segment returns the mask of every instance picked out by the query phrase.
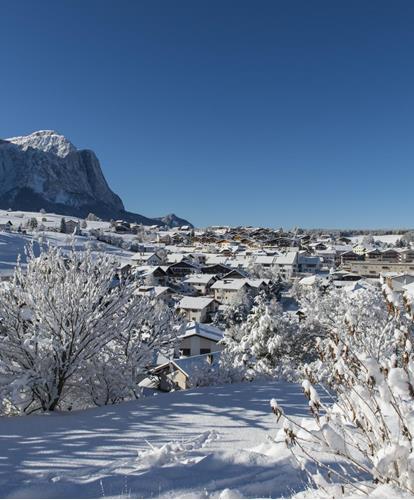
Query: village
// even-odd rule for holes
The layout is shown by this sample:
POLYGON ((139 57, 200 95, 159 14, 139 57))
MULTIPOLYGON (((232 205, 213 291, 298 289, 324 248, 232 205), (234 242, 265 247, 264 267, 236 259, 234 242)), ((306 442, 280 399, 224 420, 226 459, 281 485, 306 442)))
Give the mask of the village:
MULTIPOLYGON (((292 291, 295 286, 310 287, 357 289, 361 288, 386 287, 387 293, 396 294, 410 304, 414 295, 414 248, 411 242, 411 233, 384 235, 373 234, 354 236, 337 231, 330 232, 243 227, 212 226, 204 229, 196 229, 190 226, 172 228, 134 224, 121 220, 106 222, 91 214, 87 219, 67 218, 53 214, 4 211, 0 215, 0 235, 32 237, 46 241, 60 236, 70 246, 70 238, 77 238, 77 243, 88 244, 105 252, 114 249, 118 280, 132 281, 136 287, 135 294, 163 301, 185 321, 185 327, 176 350, 168 356, 160 354, 151 369, 151 376, 144 379, 141 384, 145 389, 167 391, 192 387, 199 371, 218 364, 224 346, 223 339, 225 326, 223 320, 229 308, 242 302, 245 296, 251 299, 260 294, 276 299, 295 321, 300 321, 302 313, 293 297, 292 291)), ((13 275, 13 265, 1 270, 0 262, 0 280, 7 281, 13 275)))

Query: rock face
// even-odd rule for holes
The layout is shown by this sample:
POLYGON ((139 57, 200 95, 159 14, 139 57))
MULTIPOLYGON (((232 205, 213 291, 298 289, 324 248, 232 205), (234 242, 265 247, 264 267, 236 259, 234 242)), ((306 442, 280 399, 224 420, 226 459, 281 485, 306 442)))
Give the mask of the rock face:
MULTIPOLYGON (((35 211, 42 209, 75 216, 86 217, 91 211, 103 219, 120 219, 147 224, 165 225, 163 218, 149 218, 125 211, 121 198, 111 191, 106 181, 95 153, 89 150, 77 150, 73 144, 57 132, 45 130, 36 132, 27 136, 16 137, 0 141, 0 208, 35 211)), ((182 224, 190 224, 184 219, 182 224)), ((171 226, 175 225, 173 218, 171 226)))

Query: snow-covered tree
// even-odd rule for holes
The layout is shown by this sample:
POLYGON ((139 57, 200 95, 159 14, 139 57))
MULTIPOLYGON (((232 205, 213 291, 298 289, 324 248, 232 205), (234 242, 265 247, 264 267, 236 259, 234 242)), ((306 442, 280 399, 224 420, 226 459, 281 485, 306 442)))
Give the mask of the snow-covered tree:
POLYGON ((27 227, 32 230, 35 230, 38 226, 38 222, 36 218, 35 217, 31 217, 33 218, 30 218, 27 224, 27 227))
POLYGON ((146 297, 140 297, 138 301, 134 301, 134 314, 128 327, 120 329, 117 334, 91 361, 90 369, 86 373, 86 383, 81 386, 93 404, 100 405, 117 403, 124 400, 135 399, 141 396, 139 383, 148 373, 148 369, 155 365, 157 356, 160 352, 167 357, 174 357, 174 353, 178 336, 182 332, 183 324, 181 319, 162 301, 146 297))
POLYGON ((27 249, 28 257, 27 269, 18 264, 11 283, 0 289, 0 390, 3 401, 17 412, 28 413, 39 410, 51 411, 76 405, 77 401, 72 399, 86 380, 97 379, 93 371, 108 356, 107 372, 110 368, 118 381, 125 377, 130 385, 131 374, 123 372, 126 362, 122 356, 130 363, 137 362, 136 371, 140 370, 148 357, 156 348, 165 347, 173 340, 174 330, 165 318, 166 314, 151 303, 134 294, 134 283, 120 282, 118 286, 114 286, 116 266, 110 257, 104 254, 93 255, 91 251, 79 252, 73 250, 64 255, 58 248, 49 247, 36 258, 32 248, 27 249))
POLYGON ((223 341, 225 347, 223 355, 223 363, 231 363, 232 367, 243 369, 245 373, 245 378, 250 379, 257 375, 284 376, 288 378, 294 377, 294 372, 307 356, 307 344, 306 339, 300 336, 299 326, 296 320, 282 310, 281 306, 275 300, 268 300, 264 294, 259 294, 255 299, 255 303, 246 320, 240 325, 235 324, 227 329, 223 341))
POLYGON ((237 325, 239 325, 245 321, 251 311, 254 304, 254 293, 250 290, 241 289, 231 298, 222 314, 216 316, 214 322, 217 326, 223 329, 228 329, 237 325))

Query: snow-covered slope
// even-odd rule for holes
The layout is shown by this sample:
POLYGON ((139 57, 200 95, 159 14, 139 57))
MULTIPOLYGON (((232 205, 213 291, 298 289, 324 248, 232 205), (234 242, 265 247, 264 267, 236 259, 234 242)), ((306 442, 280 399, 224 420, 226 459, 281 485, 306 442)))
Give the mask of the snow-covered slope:
POLYGON ((80 251, 90 248, 93 252, 102 252, 112 256, 114 260, 120 264, 129 263, 133 253, 102 242, 82 236, 74 236, 50 231, 43 231, 41 235, 27 235, 23 234, 2 232, 0 230, 0 280, 13 274, 18 257, 23 267, 26 265, 26 257, 25 248, 33 241, 35 254, 40 253, 39 244, 39 240, 52 246, 61 248, 63 252, 69 251, 73 248, 80 251))
POLYGON ((123 495, 128 498, 178 497, 197 498, 216 497, 226 488, 239 490, 246 497, 273 497, 290 496, 292 491, 304 489, 303 473, 294 470, 290 464, 287 452, 277 457, 278 462, 250 449, 265 441, 268 434, 275 435, 278 426, 270 411, 269 398, 276 396, 291 415, 302 416, 307 415, 307 406, 299 386, 277 382, 257 382, 196 389, 148 397, 136 402, 72 413, 0 419, 0 492, 2 497, 17 497, 92 498, 123 495))
POLYGON ((91 211, 103 218, 120 218, 145 224, 160 224, 160 220, 145 217, 125 211, 124 206, 119 196, 112 192, 106 181, 95 153, 90 150, 77 150, 69 140, 55 131, 45 130, 35 132, 27 136, 15 137, 0 141, 0 208, 37 211, 43 208, 47 211, 84 217, 91 211))

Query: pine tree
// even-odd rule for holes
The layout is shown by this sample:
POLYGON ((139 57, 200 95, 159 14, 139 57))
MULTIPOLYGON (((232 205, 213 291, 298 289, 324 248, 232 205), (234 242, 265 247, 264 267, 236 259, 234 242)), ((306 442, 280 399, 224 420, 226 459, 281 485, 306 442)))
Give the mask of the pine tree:
POLYGON ((64 217, 62 217, 60 224, 60 233, 66 233, 67 231, 66 221, 64 217))

